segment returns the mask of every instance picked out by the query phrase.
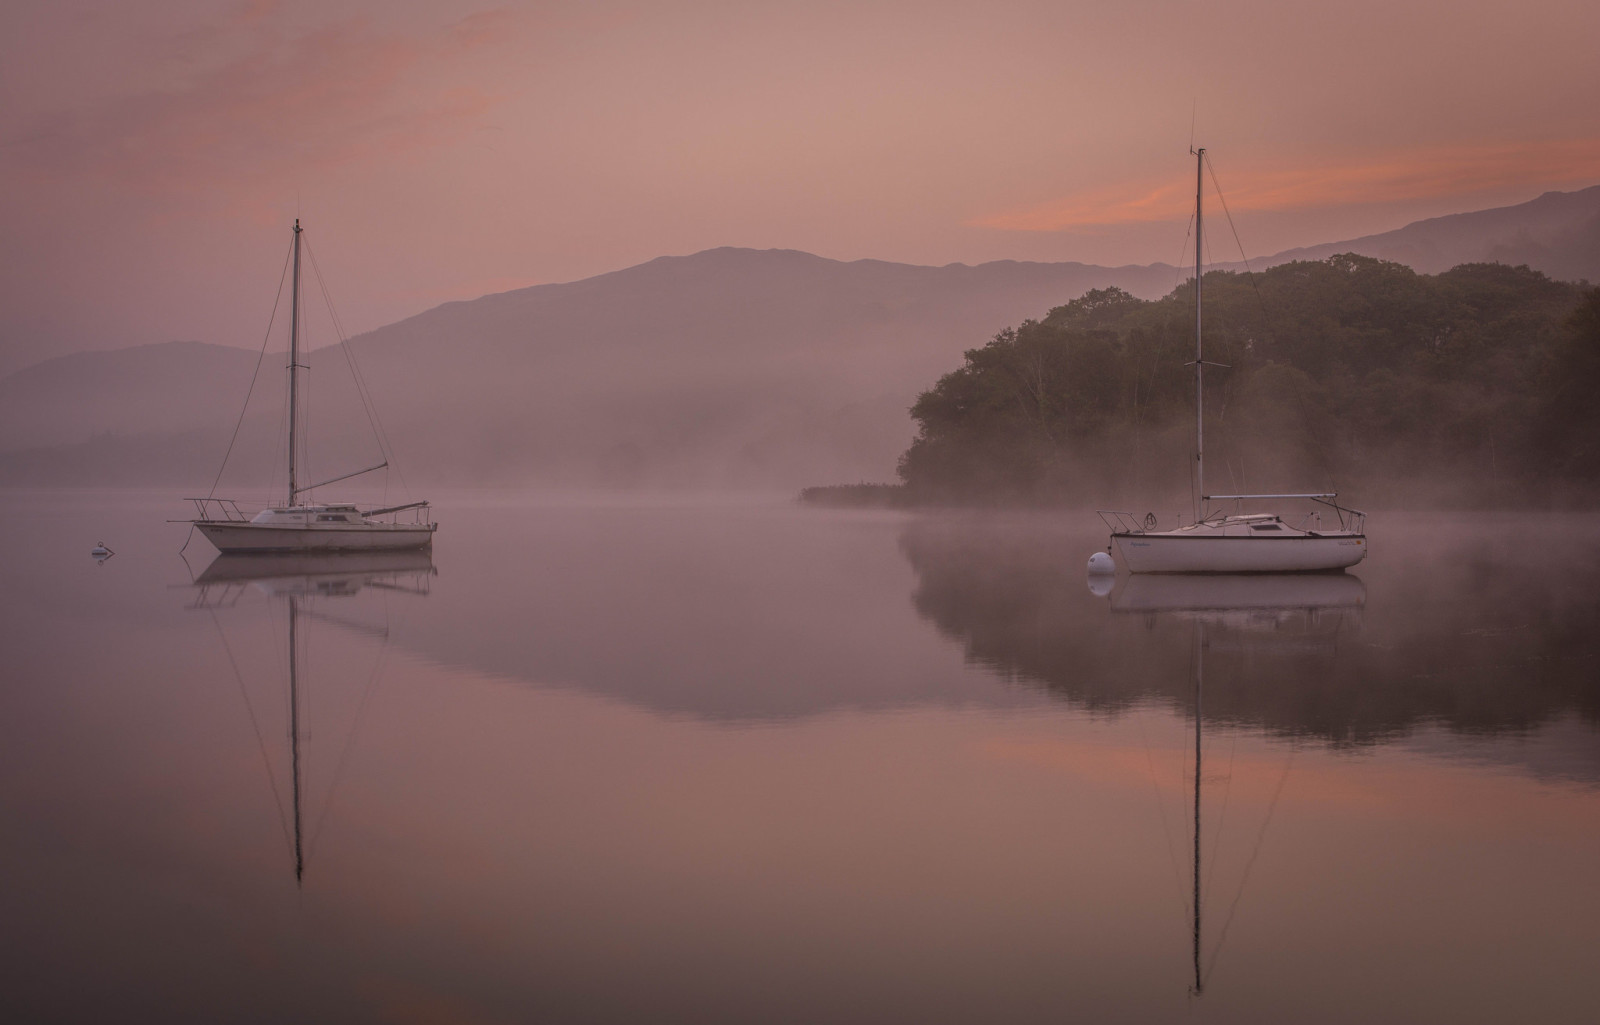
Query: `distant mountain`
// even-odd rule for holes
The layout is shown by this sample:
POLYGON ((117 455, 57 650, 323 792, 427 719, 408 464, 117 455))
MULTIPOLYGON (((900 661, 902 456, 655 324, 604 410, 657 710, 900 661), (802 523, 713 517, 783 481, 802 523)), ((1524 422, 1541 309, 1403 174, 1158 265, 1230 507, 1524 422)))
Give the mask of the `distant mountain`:
POLYGON ((1396 230, 1346 241, 1284 251, 1263 262, 1268 266, 1299 260, 1321 260, 1338 253, 1352 252, 1411 266, 1421 273, 1438 273, 1464 263, 1488 262, 1529 266, 1559 280, 1600 282, 1600 185, 1570 193, 1550 192, 1523 204, 1418 221, 1396 230))
MULTIPOLYGON (((844 263, 794 251, 722 248, 648 263, 581 281, 539 286, 447 304, 351 340, 385 426, 414 483, 797 488, 810 483, 888 479, 913 433, 907 410, 917 395, 1001 329, 1037 317, 1092 288, 1115 285, 1146 299, 1169 293, 1182 273, 1171 266, 1125 267, 1010 262, 929 267, 865 260, 844 263)), ((257 361, 254 352, 188 342, 60 357, 0 379, 0 483, 98 484, 196 484, 212 480, 257 361)), ((1431 219, 1389 233, 1278 254, 1263 265, 1353 251, 1407 263, 1427 273, 1474 260, 1526 263, 1558 278, 1600 280, 1600 190, 1599 186, 1574 193, 1552 193, 1518 206, 1431 219)), ((376 447, 340 349, 324 347, 308 357, 314 478, 371 463, 376 447)), ((227 480, 260 484, 279 461, 284 376, 281 352, 266 358, 227 480)))
MULTIPOLYGON (((969 349, 1024 317, 1040 315, 1065 297, 1113 284, 1153 297, 1171 290, 1178 272, 1167 266, 1113 268, 1016 262, 925 267, 866 260, 844 263, 793 251, 724 248, 649 263, 573 283, 538 286, 442 306, 351 340, 386 427, 413 477, 445 483, 550 483, 583 486, 763 486, 792 488, 820 480, 888 477, 911 432, 906 411, 916 394, 969 349)), ((49 483, 210 480, 254 366, 254 354, 219 347, 153 346, 49 361, 0 381, 0 480, 38 480, 45 466, 49 483)), ((322 349, 309 356, 313 449, 331 475, 376 451, 339 351, 322 349)), ((240 442, 258 476, 275 450, 269 438, 282 418, 283 357, 270 354, 240 442)))
POLYGON ((84 352, 51 359, 0 379, 0 449, 17 450, 91 441, 96 436, 139 433, 162 434, 209 428, 222 432, 223 443, 238 413, 256 361, 256 353, 198 342, 171 342, 117 350, 84 352))

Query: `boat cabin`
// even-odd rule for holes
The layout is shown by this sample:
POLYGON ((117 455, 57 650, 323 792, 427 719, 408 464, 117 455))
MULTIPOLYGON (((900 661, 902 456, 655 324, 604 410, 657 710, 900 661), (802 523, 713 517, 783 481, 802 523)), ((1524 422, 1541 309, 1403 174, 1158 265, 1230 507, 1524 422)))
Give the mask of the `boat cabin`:
POLYGON ((1280 514, 1254 514, 1213 515, 1197 523, 1181 527, 1172 533, 1189 533, 1208 536, 1255 536, 1259 537, 1316 535, 1321 529, 1320 516, 1315 513, 1310 513, 1300 525, 1291 525, 1283 520, 1280 514))
POLYGON ((274 525, 333 525, 346 524, 359 525, 364 523, 364 518, 354 504, 335 504, 333 505, 303 506, 264 509, 250 521, 255 524, 274 525))

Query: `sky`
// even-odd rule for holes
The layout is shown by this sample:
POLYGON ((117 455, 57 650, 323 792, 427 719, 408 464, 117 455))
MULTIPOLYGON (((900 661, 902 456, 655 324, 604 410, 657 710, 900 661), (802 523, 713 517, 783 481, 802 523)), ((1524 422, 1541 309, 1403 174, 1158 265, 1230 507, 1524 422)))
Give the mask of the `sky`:
POLYGON ((837 259, 873 258, 924 264, 1016 259, 1111 264, 1175 262, 1182 256, 1194 181, 1190 142, 1207 147, 1247 256, 1389 230, 1423 217, 1525 201, 1545 191, 1600 184, 1599 4, 1569 0, 1321 3, 1143 0, 1120 2, 608 2, 149 0, 139 3, 11 0, 0 48, 0 213, 7 227, 0 287, 0 374, 63 353, 182 339, 259 347, 295 217, 300 217, 349 332, 379 327, 440 303, 540 283, 576 280, 656 258, 721 246, 798 249, 837 259))

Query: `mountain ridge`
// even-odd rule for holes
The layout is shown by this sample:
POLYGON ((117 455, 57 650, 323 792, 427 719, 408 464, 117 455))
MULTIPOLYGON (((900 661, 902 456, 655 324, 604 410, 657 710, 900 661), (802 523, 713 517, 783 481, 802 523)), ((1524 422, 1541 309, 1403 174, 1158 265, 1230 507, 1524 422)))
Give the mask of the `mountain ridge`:
MULTIPOLYGON (((421 478, 448 484, 554 483, 563 485, 795 487, 824 480, 884 479, 912 436, 907 410, 917 394, 1000 330, 1045 313, 1090 289, 1117 286, 1146 299, 1166 295, 1184 274, 1168 264, 1118 267, 1008 260, 934 267, 871 259, 839 261, 798 250, 719 247, 692 254, 666 256, 573 282, 540 284, 446 303, 349 339, 402 456, 421 478)), ((64 462, 51 480, 209 480, 217 468, 201 465, 204 446, 172 440, 216 434, 219 459, 256 361, 255 352, 199 341, 57 356, 0 378, 0 483, 37 481, 55 449, 64 462), (96 437, 118 436, 116 460, 93 458, 96 437)), ((1525 254, 1600 280, 1600 185, 1572 193, 1547 193, 1529 203, 1414 222, 1396 231, 1278 253, 1257 265, 1269 266, 1327 251, 1406 255, 1426 268, 1431 260, 1525 254)), ((334 470, 373 452, 357 394, 325 371, 343 356, 324 346, 309 354, 316 397, 331 404, 315 421, 334 470)), ((281 359, 267 359, 241 435, 242 476, 263 472, 281 445, 267 438, 281 417, 281 359)))
POLYGON ((1466 262, 1492 262, 1528 265, 1561 280, 1600 282, 1600 184, 1572 192, 1548 191, 1525 203, 1427 218, 1392 230, 1345 241, 1288 249, 1264 260, 1265 267, 1295 260, 1320 260, 1344 251, 1405 264, 1422 273, 1438 273, 1466 262), (1440 237, 1456 242, 1457 248, 1446 251, 1440 237))

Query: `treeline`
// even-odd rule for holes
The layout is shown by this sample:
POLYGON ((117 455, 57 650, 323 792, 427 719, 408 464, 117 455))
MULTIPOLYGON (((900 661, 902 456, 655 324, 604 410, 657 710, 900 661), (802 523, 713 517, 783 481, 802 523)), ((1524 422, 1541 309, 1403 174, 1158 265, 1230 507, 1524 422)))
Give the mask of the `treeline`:
MULTIPOLYGON (((1473 263, 1430 277, 1398 264, 1347 253, 1321 262, 1291 262, 1254 275, 1212 271, 1203 278, 1205 354, 1206 375, 1207 492, 1340 489, 1371 503, 1425 498, 1495 502, 1595 496, 1600 474, 1600 289, 1560 282, 1525 267, 1473 263)), ((1115 288, 1093 291, 966 353, 964 364, 921 395, 911 410, 919 432, 898 466, 908 499, 918 502, 1102 502, 1188 497, 1192 486, 1194 410, 1194 296, 1192 279, 1161 300, 1143 301, 1115 288)))
POLYGON ((797 497, 800 502, 814 505, 855 508, 897 508, 909 505, 908 492, 903 485, 864 482, 855 484, 811 486, 802 489, 797 497))

